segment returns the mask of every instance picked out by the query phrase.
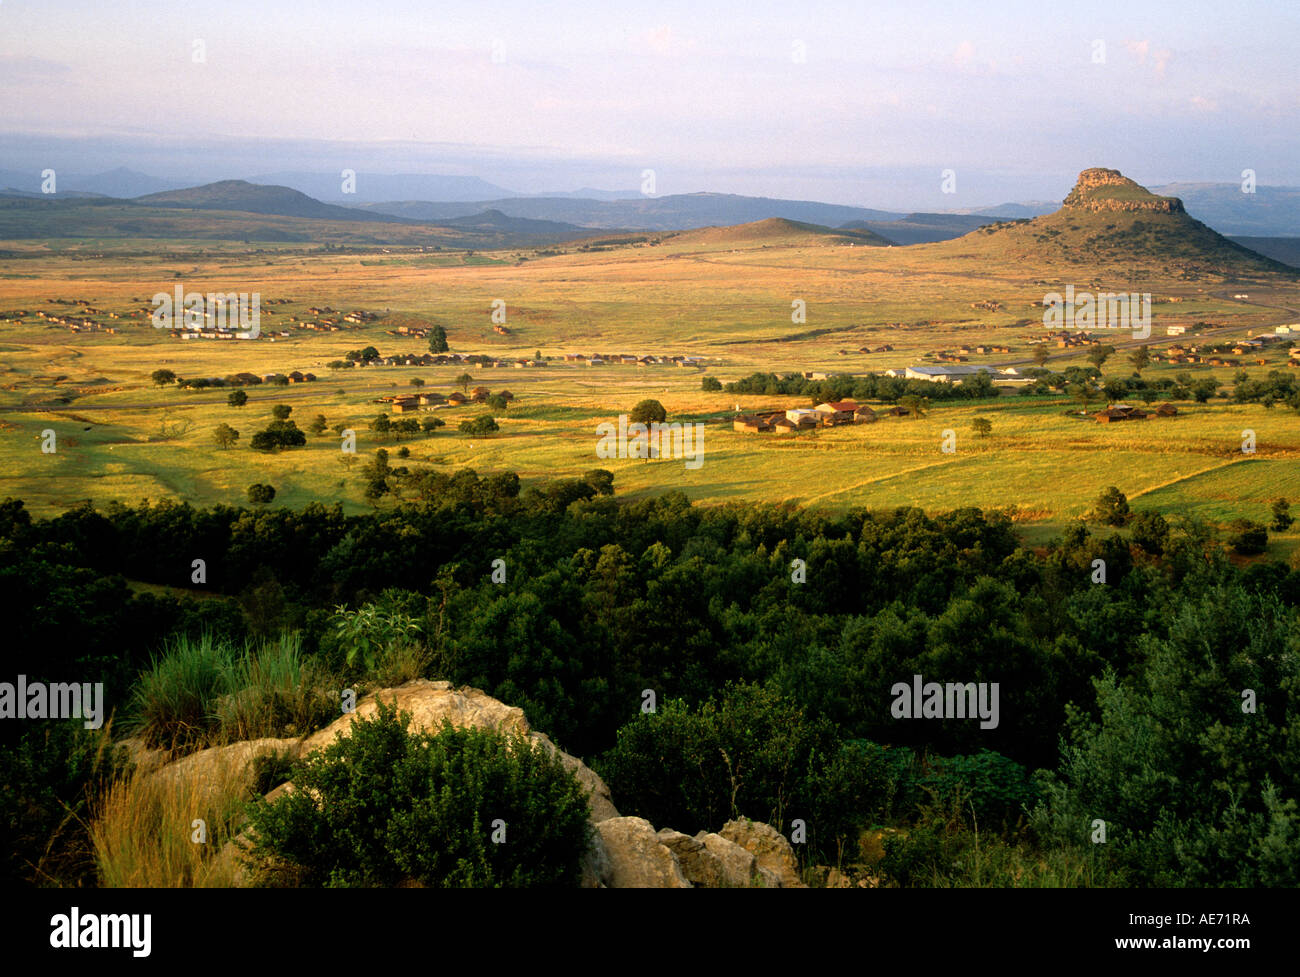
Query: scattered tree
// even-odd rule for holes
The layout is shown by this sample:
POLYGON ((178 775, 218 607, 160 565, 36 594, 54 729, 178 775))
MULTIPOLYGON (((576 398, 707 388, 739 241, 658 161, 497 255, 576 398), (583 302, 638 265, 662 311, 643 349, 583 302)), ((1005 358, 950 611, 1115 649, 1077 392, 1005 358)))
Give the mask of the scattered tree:
POLYGON ((248 487, 247 491, 247 495, 250 502, 256 504, 265 504, 269 503, 274 499, 276 492, 275 488, 269 484, 255 483, 248 487))
POLYGON ((1034 345, 1031 355, 1034 361, 1039 367, 1043 367, 1049 359, 1050 355, 1049 349, 1045 343, 1038 343, 1034 345))
POLYGON ((1268 538, 1267 529, 1263 524, 1246 519, 1238 519, 1229 524, 1230 532, 1228 539, 1228 544, 1238 555, 1256 555, 1262 553, 1266 550, 1268 538))
POLYGON ((228 395, 227 402, 230 407, 242 407, 248 402, 248 395, 243 390, 235 390, 228 395))
POLYGON ((1115 351, 1113 346, 1107 345, 1094 345, 1089 351, 1087 355, 1088 361, 1095 367, 1100 370, 1106 361, 1115 351))
POLYGON ((435 354, 448 352, 449 348, 445 329, 440 325, 435 324, 428 330, 428 342, 430 352, 435 354))
POLYGON ((1097 520, 1107 525, 1118 526, 1124 525, 1128 520, 1130 512, 1127 498, 1116 486, 1109 486, 1099 497, 1096 503, 1094 511, 1097 520))
POLYGON ((236 442, 239 437, 239 432, 231 427, 227 424, 221 423, 216 428, 214 432, 214 440, 222 449, 228 449, 236 442))
POLYGON ((909 415, 918 418, 925 416, 925 412, 929 409, 929 398, 915 395, 906 395, 898 399, 898 405, 908 411, 909 415))
POLYGON ((419 377, 413 377, 410 381, 410 385, 416 388, 422 388, 425 384, 425 380, 419 377))
POLYGON ((634 423, 639 423, 648 425, 652 423, 665 423, 667 414, 665 409, 661 403, 654 399, 646 399, 636 403, 629 416, 629 422, 634 423))
POLYGON ((1289 513, 1289 501, 1280 497, 1272 503, 1272 509, 1273 520, 1270 528, 1276 532, 1284 532, 1290 528, 1295 519, 1289 513))
POLYGON ((1135 374, 1140 375, 1141 371, 1149 366, 1150 362, 1150 356, 1148 348, 1144 345, 1139 345, 1129 356, 1130 363, 1133 365, 1135 374))
POLYGON ((459 426, 459 431, 475 436, 481 436, 499 431, 499 426, 491 415, 483 415, 472 420, 463 421, 459 426))
POLYGON ((462 373, 455 378, 455 384, 460 385, 463 393, 467 393, 469 383, 473 382, 473 377, 467 373, 462 373))
POLYGON ((250 445, 253 449, 268 452, 272 452, 285 447, 301 446, 306 444, 306 436, 296 425, 293 420, 273 420, 265 430, 255 433, 252 438, 250 445))
POLYGON ((274 418, 277 420, 283 421, 288 419, 292 411, 290 406, 282 404, 277 404, 272 407, 271 412, 274 418))
POLYGON ((308 430, 315 435, 320 436, 324 433, 328 426, 326 418, 323 414, 317 414, 313 419, 308 426, 308 430))
POLYGON ((175 373, 168 369, 159 369, 152 372, 151 378, 155 384, 161 387, 174 382, 177 378, 175 373))
POLYGON ((977 417, 972 420, 971 427, 979 437, 986 437, 992 432, 992 422, 987 418, 981 417, 977 417))
POLYGON ((714 377, 706 375, 702 378, 701 389, 706 392, 717 392, 723 389, 721 381, 714 377))

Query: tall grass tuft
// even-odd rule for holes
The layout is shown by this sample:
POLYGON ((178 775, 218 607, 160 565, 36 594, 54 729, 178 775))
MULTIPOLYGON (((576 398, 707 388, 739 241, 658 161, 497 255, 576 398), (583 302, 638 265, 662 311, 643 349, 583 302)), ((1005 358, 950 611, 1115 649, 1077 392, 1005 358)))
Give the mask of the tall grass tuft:
POLYGON ((263 642, 260 647, 246 646, 243 654, 232 661, 228 674, 227 692, 215 705, 221 739, 229 741, 275 736, 303 735, 333 720, 338 714, 337 702, 331 694, 329 678, 314 660, 302 657, 300 636, 295 633, 282 635, 278 640, 263 642))
POLYGON ((138 680, 132 694, 133 728, 149 746, 176 751, 200 746, 210 739, 218 724, 216 709, 218 699, 227 692, 233 662, 229 643, 217 640, 209 631, 197 638, 181 635, 169 640, 161 656, 154 658, 138 680))
POLYGON ((166 769, 115 780, 97 800, 89 833, 102 887, 229 887, 240 883, 242 870, 234 850, 225 848, 239 827, 248 793, 247 759, 220 756, 202 769, 169 776, 166 769), (201 842, 195 840, 195 819, 203 819, 206 838, 201 842))
POLYGON ((248 739, 304 735, 326 725, 338 716, 337 683, 317 661, 302 654, 300 637, 295 633, 236 651, 232 645, 206 634, 196 639, 185 636, 177 637, 138 679, 132 698, 133 728, 150 746, 185 753, 204 747, 248 739))

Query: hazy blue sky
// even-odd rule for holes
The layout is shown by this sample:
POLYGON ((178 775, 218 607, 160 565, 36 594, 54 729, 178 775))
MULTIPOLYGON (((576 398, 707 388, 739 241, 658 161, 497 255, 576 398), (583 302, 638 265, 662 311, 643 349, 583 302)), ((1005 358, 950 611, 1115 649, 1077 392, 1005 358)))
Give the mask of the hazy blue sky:
POLYGON ((1111 165, 1147 185, 1179 180, 1234 182, 1251 167, 1262 184, 1300 184, 1300 2, 1246 2, 930 3, 654 2, 611 9, 604 4, 534 2, 211 2, 1 1, 0 22, 0 167, 55 165, 80 173, 126 165, 160 175, 213 178, 289 169, 467 173, 520 190, 638 187, 643 168, 655 169, 659 194, 708 189, 879 206, 951 208, 1065 194, 1081 167, 1111 165), (958 194, 940 195, 940 171, 956 170, 958 194), (194 41, 203 41, 205 62, 193 62, 194 41))

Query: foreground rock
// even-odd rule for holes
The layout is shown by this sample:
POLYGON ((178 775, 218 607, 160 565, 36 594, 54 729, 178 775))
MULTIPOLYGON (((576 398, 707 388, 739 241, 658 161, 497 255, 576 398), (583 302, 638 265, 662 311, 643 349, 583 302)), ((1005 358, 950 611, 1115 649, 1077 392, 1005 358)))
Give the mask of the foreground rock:
POLYGON ((634 817, 618 817, 601 821, 596 826, 605 856, 604 873, 601 882, 608 888, 692 888, 673 852, 660 841, 652 825, 646 819, 634 817))
POLYGON ((693 885, 711 888, 777 888, 781 885, 776 874, 760 866, 754 854, 718 833, 699 832, 694 838, 667 828, 658 833, 659 840, 674 853, 686 877, 693 885))
MULTIPOLYGON (((582 886, 600 888, 803 888, 796 858, 788 840, 767 824, 745 820, 729 821, 718 833, 701 831, 693 837, 667 828, 659 832, 643 817, 621 817, 603 780, 580 760, 558 749, 546 735, 532 730, 521 708, 508 706, 475 688, 455 689, 446 681, 418 680, 365 696, 353 711, 303 739, 259 739, 208 749, 169 763, 160 763, 155 751, 135 751, 154 774, 207 788, 234 779, 251 786, 257 757, 272 752, 297 758, 324 748, 349 731, 356 719, 375 715, 379 702, 395 703, 399 711, 411 714, 411 730, 438 733, 445 721, 458 728, 474 728, 521 736, 554 754, 586 790, 592 827, 590 844, 582 860, 582 886)), ((237 843, 228 843, 218 857, 237 860, 237 843)), ((265 796, 273 800, 292 788, 284 783, 265 796)), ((243 885, 254 881, 243 876, 243 885)))
POLYGON ((559 757, 562 764, 586 790, 593 823, 619 816, 607 786, 600 777, 580 760, 558 749, 546 735, 531 729, 522 709, 509 706, 475 688, 453 689, 448 681, 413 680, 396 688, 379 690, 362 698, 352 713, 342 715, 327 727, 307 737, 300 745, 299 755, 305 755, 332 744, 338 735, 345 735, 356 718, 370 718, 377 712, 380 699, 386 704, 396 703, 399 712, 411 713, 411 730, 438 733, 445 719, 455 728, 487 729, 506 735, 521 735, 559 757))
POLYGON ((799 875, 798 863, 791 845, 782 835, 768 824, 746 820, 728 821, 719 833, 723 838, 734 843, 752 854, 760 868, 768 871, 781 888, 806 888, 799 875))

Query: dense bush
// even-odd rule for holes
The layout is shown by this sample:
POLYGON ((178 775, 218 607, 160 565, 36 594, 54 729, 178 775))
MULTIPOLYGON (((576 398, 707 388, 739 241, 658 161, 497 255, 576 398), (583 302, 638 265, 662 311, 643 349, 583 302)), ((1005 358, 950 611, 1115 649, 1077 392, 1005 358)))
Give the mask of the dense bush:
POLYGON ((0 750, 0 851, 4 852, 0 882, 73 887, 94 883, 96 862, 87 832, 88 806, 95 793, 113 778, 129 770, 125 748, 112 746, 108 727, 87 731, 80 719, 57 722, 44 722, 28 729, 14 748, 0 750))
POLYGON ((276 878, 309 885, 352 886, 414 884, 437 887, 576 886, 591 826, 584 791, 552 752, 521 737, 506 737, 490 731, 445 727, 437 734, 408 732, 409 716, 381 703, 374 719, 358 718, 344 737, 294 767, 294 789, 274 802, 255 802, 249 813, 256 840, 251 853, 253 861, 276 878))
POLYGON ((601 758, 598 767, 624 812, 645 817, 657 826, 668 826, 692 834, 700 830, 717 831, 726 821, 742 816, 787 826, 792 817, 808 817, 810 776, 834 743, 826 724, 807 721, 800 708, 755 685, 728 686, 719 699, 706 701, 697 711, 671 700, 655 713, 645 713, 619 731, 617 744, 601 758))

